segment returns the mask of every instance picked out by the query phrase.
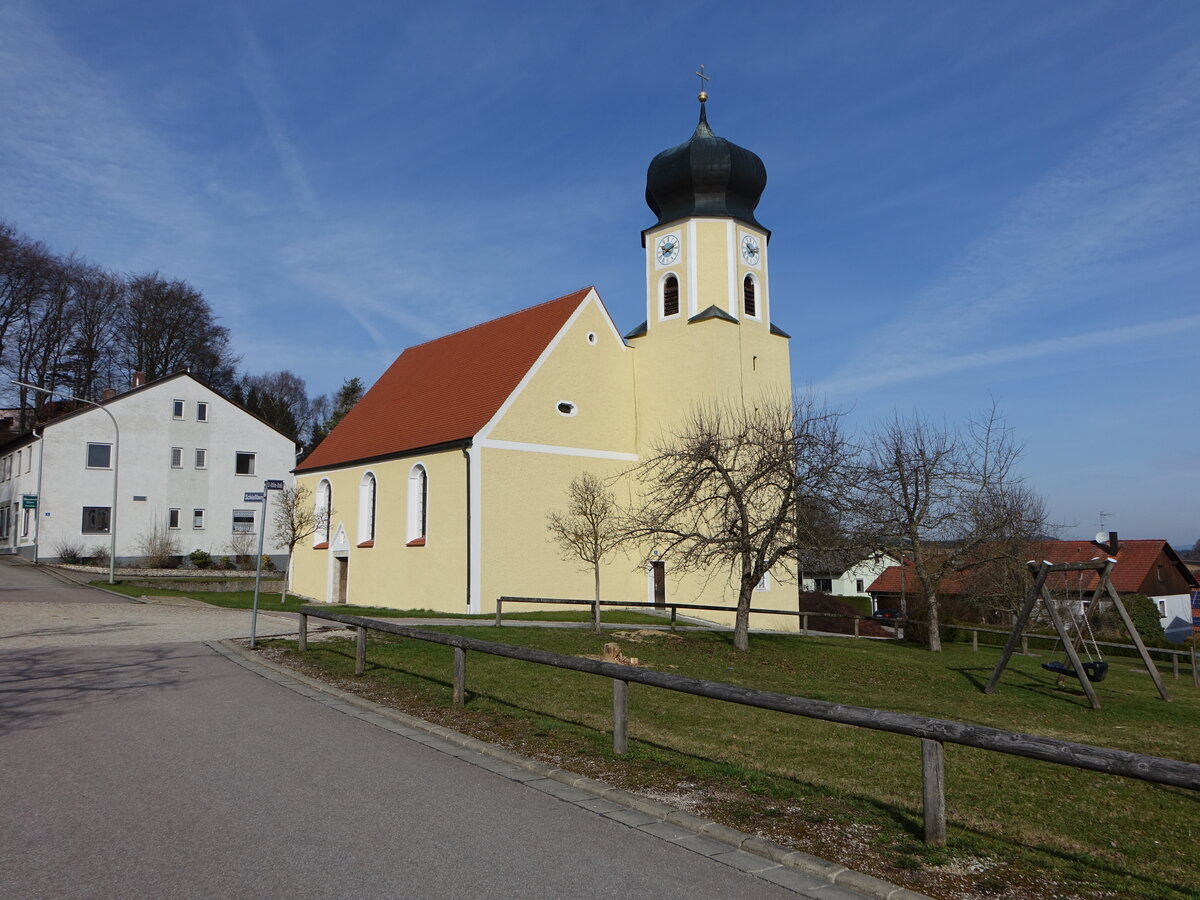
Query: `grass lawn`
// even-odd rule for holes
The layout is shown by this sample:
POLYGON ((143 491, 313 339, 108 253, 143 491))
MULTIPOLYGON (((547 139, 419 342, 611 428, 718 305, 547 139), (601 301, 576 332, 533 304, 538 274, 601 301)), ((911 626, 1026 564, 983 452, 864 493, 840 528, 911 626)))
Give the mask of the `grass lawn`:
MULTIPOLYGON (((252 578, 250 590, 231 592, 214 592, 198 590, 193 592, 170 590, 118 582, 113 586, 104 581, 92 581, 92 585, 133 597, 154 596, 185 597, 224 608, 251 609, 253 602, 252 578)), ((472 615, 423 610, 401 610, 379 607, 347 606, 330 606, 330 611, 351 615, 374 617, 460 619, 467 621, 493 622, 495 615, 472 615)), ((559 607, 558 611, 542 612, 503 612, 504 620, 538 621, 590 622, 590 611, 584 608, 559 607)), ((633 611, 624 611, 611 607, 601 609, 601 622, 613 624, 667 624, 668 618, 633 611)), ((302 606, 313 605, 312 601, 289 594, 285 602, 281 604, 279 592, 259 591, 259 611, 280 611, 297 612, 302 606)))
MULTIPOLYGON (((354 678, 351 641, 314 641, 301 662, 291 642, 270 642, 271 651, 373 698, 585 774, 656 796, 715 819, 940 897, 1178 897, 1197 897, 1196 826, 1200 796, 1191 792, 946 744, 947 848, 928 848, 921 841, 919 743, 916 739, 741 707, 630 684, 630 753, 624 758, 611 754, 611 684, 607 679, 478 654, 468 655, 468 704, 464 711, 451 707, 452 649, 372 634, 367 676, 354 678)), ((661 635, 617 638, 624 653, 655 669, 819 699, 952 719, 1200 763, 1200 693, 1187 678, 1164 676, 1174 702, 1160 701, 1149 677, 1130 660, 1114 660, 1108 679, 1096 686, 1105 709, 1091 711, 1077 683, 1059 688, 1039 664, 1050 657, 1014 657, 994 695, 980 693, 999 654, 954 644, 938 655, 901 643, 795 636, 752 636, 749 654, 733 651, 730 634, 661 635)), ((566 653, 597 656, 610 636, 562 630, 454 626, 439 630, 566 653)))

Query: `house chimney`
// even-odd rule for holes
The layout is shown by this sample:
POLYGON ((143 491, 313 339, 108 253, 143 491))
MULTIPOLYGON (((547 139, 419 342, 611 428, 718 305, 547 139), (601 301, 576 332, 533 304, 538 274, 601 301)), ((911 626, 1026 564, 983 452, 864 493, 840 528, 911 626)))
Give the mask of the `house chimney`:
POLYGON ((1119 552, 1118 532, 1114 531, 1108 532, 1109 537, 1108 544, 1109 552, 1114 556, 1119 552))
POLYGON ((117 395, 117 391, 112 388, 105 388, 102 393, 102 402, 108 401, 112 399, 117 395))
POLYGON ((133 372, 131 383, 131 389, 135 389, 141 387, 145 382, 145 374, 139 371, 133 372))

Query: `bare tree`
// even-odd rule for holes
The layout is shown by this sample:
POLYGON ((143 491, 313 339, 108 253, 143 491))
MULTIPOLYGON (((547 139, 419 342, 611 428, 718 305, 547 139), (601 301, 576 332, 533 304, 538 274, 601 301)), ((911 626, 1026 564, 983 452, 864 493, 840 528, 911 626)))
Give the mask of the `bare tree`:
POLYGON ((1040 532, 1043 526, 1043 507, 1015 470, 1021 451, 995 408, 958 429, 935 425, 917 415, 904 420, 897 415, 880 427, 868 442, 862 478, 870 496, 870 514, 881 545, 898 557, 907 556, 915 571, 916 610, 913 619, 926 631, 927 647, 932 651, 941 651, 939 593, 942 583, 951 576, 998 557, 1007 541, 1040 532))
POLYGON ((246 375, 241 378, 234 392, 234 399, 238 399, 246 408, 298 443, 311 433, 313 425, 313 402, 309 399, 304 379, 287 370, 257 375, 246 375))
POLYGON ((313 492, 301 483, 275 493, 277 498, 274 510, 274 538, 276 542, 287 547, 288 558, 280 601, 285 603, 295 547, 319 531, 324 530, 334 513, 332 509, 319 507, 313 502, 313 492))
POLYGON ((568 487, 568 505, 565 512, 553 511, 547 515, 547 527, 566 560, 576 559, 591 567, 594 575, 594 601, 592 609, 592 630, 600 632, 601 565, 618 548, 625 536, 620 523, 620 510, 613 495, 606 489, 603 481, 588 471, 572 479, 568 487))
POLYGON ((801 544, 799 504, 836 506, 848 484, 852 455, 841 430, 841 412, 820 407, 810 396, 794 403, 781 399, 761 401, 757 407, 734 404, 697 405, 677 433, 632 470, 642 500, 627 522, 626 533, 633 538, 658 542, 663 556, 683 571, 727 572, 738 593, 733 644, 740 650, 747 650, 749 613, 754 588, 777 566, 788 566, 801 544))

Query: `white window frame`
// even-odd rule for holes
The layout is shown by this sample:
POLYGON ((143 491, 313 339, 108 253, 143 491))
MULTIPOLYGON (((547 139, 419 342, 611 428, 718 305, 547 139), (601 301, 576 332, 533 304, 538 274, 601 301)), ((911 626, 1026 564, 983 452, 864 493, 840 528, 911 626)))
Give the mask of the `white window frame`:
POLYGON ((95 507, 82 506, 81 525, 81 534, 111 534, 112 514, 112 510, 111 506, 93 506, 95 507), (89 530, 84 527, 84 518, 89 510, 103 510, 107 512, 107 526, 101 530, 89 530))
POLYGON ((422 546, 427 542, 428 532, 428 518, 429 477, 427 467, 422 463, 415 463, 410 472, 408 483, 406 540, 408 546, 422 546))
POLYGON ((761 283, 755 272, 746 272, 743 277, 742 282, 742 291, 740 307, 742 316, 758 321, 762 320, 763 316, 762 309, 761 283), (745 308, 745 284, 746 279, 750 280, 754 287, 754 293, 755 313, 748 313, 745 308))
POLYGON ((378 481, 374 471, 368 470, 361 478, 359 488, 358 519, 358 545, 375 541, 377 500, 378 481))
POLYGON ((313 542, 315 546, 329 543, 332 530, 332 485, 328 478, 324 478, 318 484, 314 504, 315 513, 319 518, 324 514, 324 527, 315 530, 313 534, 313 542))
POLYGON ((196 405, 197 409, 196 422, 208 422, 209 418, 208 414, 209 406, 208 402, 199 401, 196 405))
POLYGON ((183 447, 171 447, 171 455, 170 468, 182 469, 183 447))
POLYGON ((255 509, 234 509, 232 512, 231 534, 257 534, 256 530, 257 518, 255 509), (239 528, 239 518, 244 521, 240 523, 243 526, 239 528), (248 528, 245 520, 248 519, 248 528))
POLYGON ((247 451, 235 451, 235 475, 242 476, 254 476, 256 467, 256 453, 247 451), (239 464, 242 457, 248 457, 249 463, 249 472, 244 472, 239 471, 239 464))
POLYGON ((205 509, 201 508, 193 508, 193 530, 205 530, 205 509))
MULTIPOLYGON (((92 470, 112 470, 112 452, 113 446, 111 443, 97 442, 88 442, 86 446, 85 467, 92 470), (108 453, 108 462, 104 465, 92 465, 91 462, 92 447, 103 447, 107 449, 108 453)), ((11 456, 9 460, 11 463, 11 456)))
POLYGON ((683 282, 678 273, 673 270, 669 270, 661 274, 658 284, 657 295, 657 309, 659 321, 672 320, 682 317, 685 307, 682 286, 683 282), (678 309, 676 313, 668 315, 665 311, 665 283, 669 277, 675 277, 678 293, 678 309))
POLYGON ((180 522, 181 508, 170 508, 168 511, 168 521, 167 526, 169 530, 180 530, 180 522))
POLYGON ((200 470, 207 469, 207 448, 195 448, 195 469, 200 470))

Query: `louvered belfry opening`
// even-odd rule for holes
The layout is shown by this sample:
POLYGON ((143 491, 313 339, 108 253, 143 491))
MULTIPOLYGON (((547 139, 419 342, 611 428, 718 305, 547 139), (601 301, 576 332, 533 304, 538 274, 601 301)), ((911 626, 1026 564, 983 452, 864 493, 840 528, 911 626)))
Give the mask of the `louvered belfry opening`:
POLYGON ((663 317, 677 315, 679 312, 679 287, 677 278, 673 275, 669 275, 664 281, 663 290, 663 317))
POLYGON ((747 274, 744 280, 744 311, 747 316, 756 316, 756 296, 754 278, 747 274))

